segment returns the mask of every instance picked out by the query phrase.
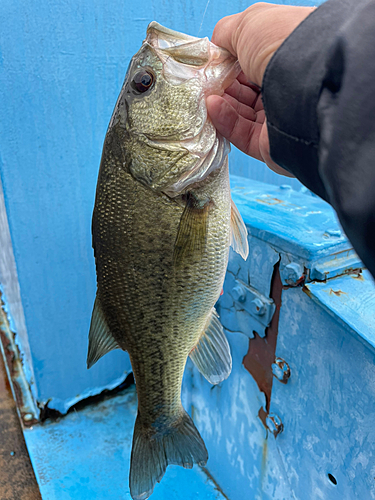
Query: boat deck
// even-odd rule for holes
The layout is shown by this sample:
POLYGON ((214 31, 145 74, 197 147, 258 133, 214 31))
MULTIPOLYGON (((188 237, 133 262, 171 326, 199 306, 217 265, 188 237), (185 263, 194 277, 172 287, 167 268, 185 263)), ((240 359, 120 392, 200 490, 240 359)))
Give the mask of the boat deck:
MULTIPOLYGON (((131 386, 114 395, 110 394, 102 399, 99 403, 87 405, 77 411, 73 410, 65 416, 55 421, 48 421, 25 430, 25 437, 39 485, 43 500, 131 500, 129 489, 128 480, 133 429, 137 408, 135 385, 131 386)), ((222 500, 226 498, 204 469, 196 466, 190 471, 177 466, 169 466, 161 483, 156 486, 151 500, 222 500)))

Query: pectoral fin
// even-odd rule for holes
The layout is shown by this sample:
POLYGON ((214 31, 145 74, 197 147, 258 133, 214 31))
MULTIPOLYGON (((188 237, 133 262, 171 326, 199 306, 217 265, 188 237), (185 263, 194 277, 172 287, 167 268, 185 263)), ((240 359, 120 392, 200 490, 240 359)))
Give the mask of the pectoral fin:
POLYGON ((202 335, 197 345, 190 354, 191 359, 200 372, 210 383, 215 385, 226 379, 230 374, 232 367, 232 361, 230 348, 216 310, 213 308, 211 317, 208 325, 205 331, 202 335))
POLYGON ((247 259, 249 251, 247 236, 247 229, 245 224, 233 200, 231 200, 231 233, 230 244, 235 252, 241 255, 241 257, 245 260, 247 259))
POLYGON ((184 262, 191 259, 193 257, 198 260, 202 257, 206 244, 207 239, 208 217, 208 213, 210 204, 210 200, 198 200, 190 191, 187 195, 187 199, 184 211, 181 218, 179 226, 174 249, 173 262, 175 266, 179 266, 184 262))
POLYGON ((91 368, 102 356, 111 351, 120 347, 112 335, 106 321, 105 317, 101 308, 99 299, 96 297, 93 310, 89 334, 89 343, 87 361, 87 369, 91 368))

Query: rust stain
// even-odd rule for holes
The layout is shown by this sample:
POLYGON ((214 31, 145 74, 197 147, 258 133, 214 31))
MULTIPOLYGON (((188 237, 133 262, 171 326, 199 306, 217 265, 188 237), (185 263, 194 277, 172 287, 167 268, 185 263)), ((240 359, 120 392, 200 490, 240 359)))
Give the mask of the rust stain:
POLYGON ((1 354, 0 357, 0 394, 2 395, 6 395, 9 401, 13 400, 13 397, 8 377, 5 371, 5 366, 3 366, 3 360, 1 354))
POLYGON ((9 335, 15 335, 10 329, 9 322, 3 309, 4 304, 0 293, 0 341, 2 344, 5 357, 5 362, 8 369, 11 381, 10 387, 13 389, 13 392, 17 405, 21 419, 21 423, 23 427, 30 427, 34 425, 38 422, 35 418, 29 420, 25 420, 24 417, 27 412, 25 410, 25 403, 23 397, 23 393, 17 381, 19 374, 22 369, 20 354, 16 346, 17 352, 14 352, 6 332, 9 332, 9 335))
POLYGON ((273 380, 272 364, 274 363, 275 357, 279 319, 281 304, 281 298, 283 286, 281 280, 279 268, 280 261, 274 267, 274 271, 271 283, 271 291, 270 296, 274 301, 276 309, 270 325, 266 330, 266 334, 263 339, 254 331, 254 338, 249 340, 249 347, 248 352, 242 361, 244 365, 256 382, 260 390, 265 394, 266 400, 266 409, 260 408, 258 415, 266 428, 266 418, 270 409, 271 395, 273 380))
POLYGON ((329 294, 331 295, 333 294, 337 296, 346 295, 347 295, 347 293, 340 290, 338 290, 336 291, 331 288, 330 287, 329 294))
POLYGON ((0 464, 1 475, 0 480, 0 499, 5 500, 23 499, 32 500, 41 500, 40 494, 28 453, 22 432, 17 412, 17 408, 13 396, 10 385, 1 354, 0 355, 0 464))
POLYGON ((266 199, 257 198, 254 200, 264 204, 271 205, 281 204, 285 203, 284 200, 281 200, 273 197, 269 197, 266 199))
POLYGON ((358 278, 363 280, 362 273, 362 268, 346 268, 341 275, 350 275, 354 274, 357 275, 352 277, 357 278, 358 278))
POLYGON ((313 297, 313 296, 309 288, 306 285, 302 287, 302 291, 311 298, 313 297))
MULTIPOLYGON (((324 279, 318 279, 316 278, 312 281, 315 282, 324 283, 331 279, 337 278, 341 276, 351 275, 349 276, 353 278, 353 279, 357 279, 363 281, 364 281, 364 279, 362 275, 362 268, 347 268, 336 274, 333 276, 329 276, 330 270, 324 271, 325 277, 324 279)), ((330 266, 331 265, 331 261, 327 263, 326 262, 326 266, 330 266)), ((334 258, 338 260, 336 257, 334 258)))
POLYGON ((259 410, 258 415, 259 418, 262 422, 265 427, 266 427, 266 421, 268 414, 268 413, 262 406, 259 410))
POLYGON ((358 274, 351 277, 354 279, 361 281, 365 281, 365 280, 362 274, 362 270, 363 269, 359 270, 358 274))
POLYGON ((260 481, 260 491, 264 491, 264 481, 266 477, 267 467, 268 447, 268 438, 267 434, 265 439, 264 439, 262 451, 262 460, 261 464, 260 481))

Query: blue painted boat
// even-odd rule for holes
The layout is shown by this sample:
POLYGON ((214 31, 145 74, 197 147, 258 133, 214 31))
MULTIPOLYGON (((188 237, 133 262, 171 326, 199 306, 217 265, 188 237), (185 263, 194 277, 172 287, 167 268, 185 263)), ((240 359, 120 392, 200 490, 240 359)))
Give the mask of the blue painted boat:
MULTIPOLYGON (((98 167, 105 130, 130 59, 139 47, 149 21, 155 19, 166 26, 198 36, 210 35, 217 19, 247 7, 239 1, 207 3, 147 0, 140 4, 115 0, 109 5, 100 0, 76 2, 31 1, 26 4, 17 1, 0 6, 5 22, 0 34, 0 71, 2 119, 0 123, 0 221, 1 349, 7 364, 27 445, 43 500, 130 499, 128 484, 129 455, 137 402, 134 386, 128 384, 131 367, 127 354, 115 350, 100 360, 90 371, 86 370, 87 334, 96 290, 90 228, 98 167)), ((230 156, 232 194, 248 228, 250 252, 247 262, 231 252, 223 293, 217 307, 231 346, 234 367, 229 379, 212 388, 189 362, 184 376, 183 401, 205 440, 210 456, 206 469, 185 470, 171 465, 152 499, 309 500, 370 500, 375 498, 375 428, 375 285, 341 230, 332 209, 293 179, 287 182, 234 149, 230 156)))

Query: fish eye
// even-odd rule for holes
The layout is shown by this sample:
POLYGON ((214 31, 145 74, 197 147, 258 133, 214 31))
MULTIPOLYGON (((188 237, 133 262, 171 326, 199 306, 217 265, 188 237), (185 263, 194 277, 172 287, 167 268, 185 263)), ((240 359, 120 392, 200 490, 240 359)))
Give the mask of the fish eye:
POLYGON ((151 88, 153 84, 155 79, 153 74, 149 71, 145 70, 139 70, 134 76, 131 82, 131 85, 134 90, 138 93, 143 93, 150 89, 151 88))

